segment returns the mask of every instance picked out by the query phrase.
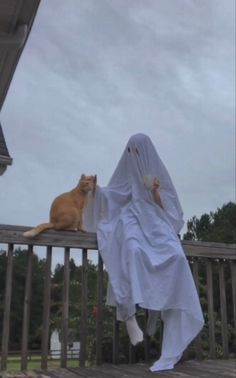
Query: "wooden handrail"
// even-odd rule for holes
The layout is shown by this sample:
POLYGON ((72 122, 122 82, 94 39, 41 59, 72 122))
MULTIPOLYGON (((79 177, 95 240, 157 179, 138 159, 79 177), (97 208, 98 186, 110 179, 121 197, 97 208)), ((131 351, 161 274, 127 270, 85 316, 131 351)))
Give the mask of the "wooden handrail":
POLYGON ((69 231, 56 231, 52 230, 46 231, 37 236, 33 238, 27 238, 23 236, 23 232, 30 230, 32 227, 9 225, 4 225, 0 224, 0 243, 10 243, 24 245, 44 246, 63 247, 77 248, 80 249, 86 248, 92 250, 97 250, 97 243, 96 234, 92 233, 88 233, 69 231))
MULTIPOLYGON (((0 243, 8 243, 24 245, 63 247, 83 249, 98 250, 96 234, 87 232, 86 233, 69 231, 56 231, 52 230, 46 231, 33 238, 27 238, 23 236, 23 232, 27 231, 33 227, 9 225, 4 225, 0 224, 0 243)), ((236 245, 234 244, 208 242, 194 241, 184 241, 181 242, 186 255, 190 257, 195 257, 214 258, 236 260, 236 245)))

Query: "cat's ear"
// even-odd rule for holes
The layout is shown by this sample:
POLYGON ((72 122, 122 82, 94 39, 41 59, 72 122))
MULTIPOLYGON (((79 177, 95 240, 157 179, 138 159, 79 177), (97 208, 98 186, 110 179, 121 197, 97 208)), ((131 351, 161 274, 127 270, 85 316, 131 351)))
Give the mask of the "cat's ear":
POLYGON ((97 181, 97 175, 94 175, 93 178, 94 185, 96 185, 97 181))
POLYGON ((81 179, 85 178, 85 174, 82 174, 81 177, 81 179))

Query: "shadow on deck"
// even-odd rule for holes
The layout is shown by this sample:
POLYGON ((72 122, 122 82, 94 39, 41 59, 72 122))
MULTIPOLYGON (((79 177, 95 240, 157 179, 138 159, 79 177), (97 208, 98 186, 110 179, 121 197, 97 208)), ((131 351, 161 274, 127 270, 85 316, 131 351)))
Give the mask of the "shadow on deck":
POLYGON ((117 365, 105 364, 101 366, 96 366, 88 368, 71 368, 43 370, 36 370, 25 373, 12 374, 8 373, 0 376, 4 378, 22 378, 26 377, 35 378, 135 378, 147 378, 162 377, 177 378, 175 377, 184 378, 192 377, 199 378, 232 378, 236 378, 236 360, 230 360, 205 360, 201 361, 191 360, 180 363, 172 370, 153 373, 149 371, 149 365, 145 364, 135 364, 117 365))

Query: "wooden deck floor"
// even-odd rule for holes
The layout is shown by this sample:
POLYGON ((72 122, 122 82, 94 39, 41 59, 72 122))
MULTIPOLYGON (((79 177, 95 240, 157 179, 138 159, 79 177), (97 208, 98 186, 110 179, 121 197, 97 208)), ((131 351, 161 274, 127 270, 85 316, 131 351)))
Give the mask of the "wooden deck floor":
POLYGON ((236 378, 236 360, 215 360, 193 361, 186 361, 183 363, 176 366, 174 370, 153 373, 149 371, 149 365, 143 364, 112 365, 108 364, 100 366, 88 368, 80 368, 56 369, 46 370, 48 371, 36 370, 31 372, 14 374, 8 373, 0 374, 0 377, 9 378, 27 378, 25 377, 34 378, 152 378, 156 377, 165 378, 188 378, 192 377, 199 378, 236 378))
POLYGON ((107 365, 85 369, 77 368, 62 372, 57 376, 58 372, 54 371, 53 375, 50 374, 50 377, 55 378, 152 378, 156 377, 177 378, 186 378, 190 377, 201 378, 207 378, 211 377, 218 378, 236 378, 236 362, 232 360, 226 360, 222 361, 218 360, 208 360, 206 361, 187 361, 182 364, 177 365, 176 369, 163 372, 153 373, 149 371, 149 365, 144 364, 114 365, 107 365))

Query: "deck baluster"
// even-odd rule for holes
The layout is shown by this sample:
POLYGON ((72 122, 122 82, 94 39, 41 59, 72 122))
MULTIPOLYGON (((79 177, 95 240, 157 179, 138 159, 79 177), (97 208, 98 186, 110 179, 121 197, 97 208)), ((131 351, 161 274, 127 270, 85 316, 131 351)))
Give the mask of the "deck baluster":
POLYGON ((32 273, 33 257, 33 245, 29 245, 29 247, 27 255, 28 260, 27 264, 26 279, 25 288, 24 303, 23 316, 22 337, 21 362, 21 370, 27 370, 28 348, 29 324, 30 322, 30 312, 31 290, 32 273))
POLYGON ((41 368, 43 369, 47 369, 48 354, 48 350, 49 328, 50 309, 51 293, 51 273, 52 251, 52 247, 48 245, 47 250, 46 262, 45 273, 44 293, 43 314, 43 320, 42 341, 41 362, 41 368))
POLYGON ((117 321, 116 316, 116 310, 117 309, 113 308, 113 339, 112 356, 112 360, 113 364, 118 364, 119 362, 119 334, 120 322, 117 321))
POLYGON ((61 341, 61 367, 66 369, 67 365, 67 354, 68 336, 68 332, 69 310, 69 283, 70 275, 69 266, 70 252, 70 248, 66 247, 64 250, 64 264, 63 285, 63 293, 62 314, 62 320, 61 341))
POLYGON ((208 311, 209 332, 209 341, 210 357, 214 359, 215 357, 216 359, 216 354, 215 333, 215 326, 214 311, 213 290, 213 277, 212 260, 211 262, 209 258, 207 261, 207 291, 208 311))
POLYGON ((135 348, 130 342, 129 344, 129 363, 131 364, 135 363, 135 348))
POLYGON ((230 261, 231 275, 232 288, 232 292, 233 310, 234 328, 235 336, 236 338, 236 261, 230 261))
POLYGON ((1 369, 2 371, 6 370, 7 365, 8 349, 9 341, 10 319, 10 309, 11 305, 12 289, 12 281, 13 261, 13 257, 14 245, 12 244, 8 244, 7 265, 6 277, 5 296, 4 308, 3 323, 2 341, 1 362, 1 369))
POLYGON ((148 362, 149 361, 150 349, 150 336, 148 336, 146 330, 148 318, 148 310, 145 310, 145 322, 144 339, 144 350, 145 362, 148 362))
POLYGON ((80 356, 79 363, 81 367, 84 367, 86 363, 87 353, 87 317, 88 315, 87 306, 88 286, 87 288, 88 274, 88 266, 87 249, 83 249, 82 252, 82 278, 81 299, 81 315, 80 336, 80 356))
POLYGON ((228 344, 227 313, 226 297, 225 284, 225 277, 224 270, 225 262, 221 260, 219 263, 219 276, 220 296, 220 303, 221 323, 222 342, 223 346, 223 357, 228 358, 229 354, 228 344))
POLYGON ((98 258, 98 263, 97 294, 97 302, 96 323, 96 364, 99 365, 102 363, 102 346, 103 326, 103 275, 103 262, 101 257, 99 253, 98 258))
MULTIPOLYGON (((199 263, 198 259, 194 259, 193 266, 193 276, 196 287, 199 296, 199 263)), ((202 354, 201 337, 201 331, 197 336, 194 341, 195 350, 196 354, 196 356, 198 359, 202 359, 202 354)))

